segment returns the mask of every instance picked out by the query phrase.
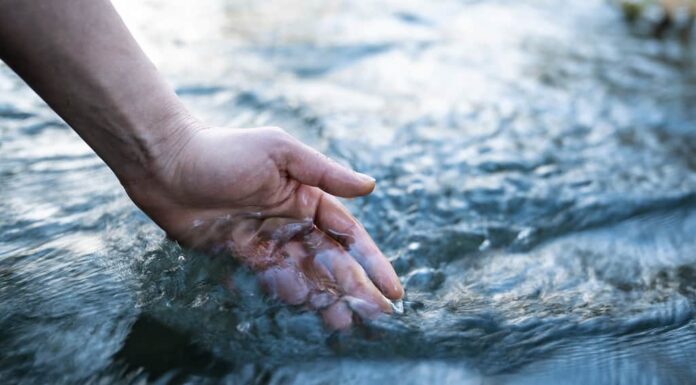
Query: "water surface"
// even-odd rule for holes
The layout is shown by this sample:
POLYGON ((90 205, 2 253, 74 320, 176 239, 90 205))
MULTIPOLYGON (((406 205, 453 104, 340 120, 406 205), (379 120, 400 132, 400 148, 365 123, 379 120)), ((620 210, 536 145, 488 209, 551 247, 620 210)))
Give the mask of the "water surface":
POLYGON ((346 202, 393 262, 407 290, 403 314, 364 325, 345 335, 323 331, 319 318, 264 298, 251 275, 232 261, 189 252, 170 242, 128 199, 109 170, 6 66, 0 66, 0 329, 0 376, 4 383, 235 383, 304 384, 397 382, 401 384, 696 384, 696 322, 696 72, 692 50, 671 40, 657 41, 632 35, 615 9, 603 1, 409 1, 333 2, 282 0, 264 1, 138 2, 122 0, 115 3, 140 41, 189 106, 207 122, 234 127, 278 125, 335 158, 377 178, 379 187, 371 196, 346 202))

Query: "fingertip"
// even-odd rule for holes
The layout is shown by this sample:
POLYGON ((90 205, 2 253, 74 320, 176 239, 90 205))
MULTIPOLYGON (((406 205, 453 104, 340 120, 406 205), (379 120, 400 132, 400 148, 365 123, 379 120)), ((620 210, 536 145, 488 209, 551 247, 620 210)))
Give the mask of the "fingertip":
POLYGON ((350 328, 353 322, 352 319, 353 315, 352 312, 348 306, 344 301, 339 301, 324 309, 321 313, 323 320, 328 327, 333 330, 346 330, 350 328))
POLYGON ((326 192, 333 195, 348 198, 369 194, 375 188, 376 182, 374 178, 365 174, 356 172, 351 168, 341 164, 310 147, 296 140, 285 154, 287 170, 291 177, 304 184, 317 187, 326 192))
POLYGON ((376 179, 368 175, 359 172, 355 172, 355 174, 358 178, 360 183, 360 191, 358 195, 366 195, 371 193, 375 189, 376 185, 376 179))
POLYGON ((355 172, 358 176, 364 183, 373 187, 373 189, 376 183, 376 179, 373 177, 363 173, 359 172, 355 172))
POLYGON ((392 282, 384 284, 379 285, 380 289, 385 296, 386 297, 391 300, 398 300, 402 299, 405 293, 402 285, 397 278, 396 282, 392 282))
POLYGON ((372 193, 376 186, 376 182, 374 178, 364 174, 356 172, 346 168, 342 168, 346 171, 342 177, 342 186, 338 187, 338 183, 334 183, 333 186, 338 188, 328 188, 329 186, 322 187, 323 190, 333 195, 345 198, 350 198, 364 196, 372 193))
POLYGON ((404 290, 399 278, 390 263, 383 257, 379 258, 373 258, 371 259, 363 258, 361 264, 365 269, 372 281, 384 296, 390 300, 398 300, 404 297, 404 290))
POLYGON ((358 242, 354 242, 348 251, 363 268, 369 277, 369 278, 384 296, 390 300, 397 300, 403 297, 404 291, 399 278, 390 262, 384 256, 374 244, 365 243, 361 246, 358 242))

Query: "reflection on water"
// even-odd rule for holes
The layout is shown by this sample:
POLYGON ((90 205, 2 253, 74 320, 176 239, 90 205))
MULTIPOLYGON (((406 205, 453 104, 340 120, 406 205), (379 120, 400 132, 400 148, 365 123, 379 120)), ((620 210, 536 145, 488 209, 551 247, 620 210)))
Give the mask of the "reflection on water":
POLYGON ((280 125, 332 156, 378 178, 378 189, 368 198, 347 202, 393 262, 407 289, 403 314, 361 326, 349 334, 328 334, 317 317, 265 299, 250 274, 229 260, 190 253, 171 243, 128 200, 106 167, 5 67, 0 67, 0 320, 0 377, 7 383, 145 383, 159 378, 160 383, 284 383, 399 383, 604 384, 694 384, 696 272, 696 73, 690 49, 670 40, 656 41, 633 37, 621 22, 621 15, 603 1, 494 1, 480 2, 442 1, 317 2, 278 0, 268 2, 210 1, 192 3, 118 1, 117 5, 142 42, 188 104, 204 119, 229 126, 280 125))

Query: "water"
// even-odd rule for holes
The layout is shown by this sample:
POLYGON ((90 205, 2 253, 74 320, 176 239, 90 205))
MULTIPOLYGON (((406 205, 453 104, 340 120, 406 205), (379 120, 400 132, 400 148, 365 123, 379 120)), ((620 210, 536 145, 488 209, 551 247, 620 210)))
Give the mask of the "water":
POLYGON ((672 40, 656 41, 631 35, 614 8, 602 1, 417 1, 331 2, 283 0, 266 1, 138 2, 115 2, 140 41, 191 108, 208 122, 230 126, 279 125, 335 158, 378 178, 378 189, 369 197, 346 202, 392 260, 407 289, 403 314, 364 325, 345 335, 324 331, 318 318, 264 298, 250 274, 230 261, 181 250, 134 207, 101 161, 4 66, 0 69, 0 376, 4 383, 217 383, 322 384, 326 383, 475 384, 695 384, 696 324, 696 72, 693 52, 672 40))

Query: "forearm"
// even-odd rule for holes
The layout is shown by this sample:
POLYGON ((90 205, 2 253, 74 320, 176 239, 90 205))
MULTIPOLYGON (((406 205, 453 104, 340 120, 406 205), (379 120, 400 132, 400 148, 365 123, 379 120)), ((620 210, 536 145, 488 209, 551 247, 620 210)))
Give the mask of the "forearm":
POLYGON ((84 139, 125 183, 147 177, 151 170, 162 166, 186 137, 185 131, 192 126, 192 119, 173 91, 161 77, 135 41, 108 0, 0 0, 0 58, 12 68, 84 139))

